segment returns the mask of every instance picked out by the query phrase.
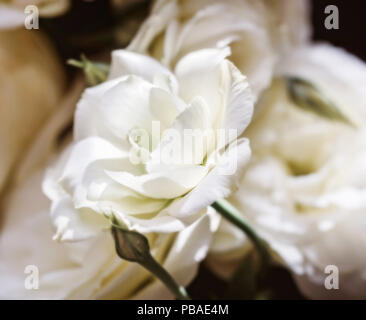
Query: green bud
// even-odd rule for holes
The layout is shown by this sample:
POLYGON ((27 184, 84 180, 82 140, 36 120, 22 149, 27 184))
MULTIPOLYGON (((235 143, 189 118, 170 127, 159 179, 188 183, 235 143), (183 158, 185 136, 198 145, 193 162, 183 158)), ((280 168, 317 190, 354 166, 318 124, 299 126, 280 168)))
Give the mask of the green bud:
POLYGON ((112 226, 112 233, 114 240, 117 254, 121 258, 133 262, 137 262, 141 264, 145 263, 147 259, 150 259, 150 250, 147 238, 143 235, 139 233, 132 231, 127 230, 114 224, 112 226))
POLYGON ((111 233, 114 239, 116 251, 119 257, 128 261, 136 262, 156 276, 174 295, 178 299, 186 300, 190 298, 184 287, 177 283, 174 279, 153 257, 150 252, 149 244, 147 238, 143 235, 137 232, 128 230, 119 225, 117 220, 114 216, 111 221, 112 225, 111 233))
POLYGON ((308 81, 297 77, 287 76, 286 75, 285 79, 290 98, 295 105, 300 108, 306 111, 312 112, 316 114, 321 117, 329 119, 329 120, 342 122, 353 126, 353 124, 342 112, 339 107, 325 96, 315 85, 308 81))

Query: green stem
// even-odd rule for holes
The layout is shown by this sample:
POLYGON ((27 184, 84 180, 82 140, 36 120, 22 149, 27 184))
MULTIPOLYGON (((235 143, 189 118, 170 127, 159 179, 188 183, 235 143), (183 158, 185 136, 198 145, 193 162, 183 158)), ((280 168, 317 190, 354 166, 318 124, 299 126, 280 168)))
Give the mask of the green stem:
POLYGON ((264 272, 268 265, 270 260, 268 251, 264 242, 257 234, 254 230, 245 220, 241 215, 239 211, 226 200, 222 199, 223 200, 216 201, 214 204, 210 205, 226 219, 242 230, 246 235, 252 242, 261 258, 261 271, 264 272))
POLYGON ((187 292, 185 288, 175 281, 173 277, 150 255, 149 254, 149 258, 145 259, 147 260, 140 264, 148 270, 158 278, 174 295, 176 299, 181 300, 189 300, 191 299, 187 292))

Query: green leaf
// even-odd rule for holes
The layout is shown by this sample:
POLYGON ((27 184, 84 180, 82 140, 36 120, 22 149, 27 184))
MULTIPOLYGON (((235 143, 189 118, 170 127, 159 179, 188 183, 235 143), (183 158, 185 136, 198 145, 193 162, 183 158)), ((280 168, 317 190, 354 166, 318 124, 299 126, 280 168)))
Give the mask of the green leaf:
POLYGON ((297 77, 287 76, 285 78, 289 95, 293 103, 297 106, 302 109, 316 114, 321 117, 334 121, 342 122, 352 126, 354 125, 342 112, 339 107, 324 95, 315 85, 308 81, 297 77))
POLYGON ((87 83, 89 86, 93 86, 101 83, 107 80, 108 75, 110 67, 108 64, 95 62, 88 60, 85 55, 81 54, 81 60, 69 59, 67 62, 69 65, 82 69, 86 78, 87 83))

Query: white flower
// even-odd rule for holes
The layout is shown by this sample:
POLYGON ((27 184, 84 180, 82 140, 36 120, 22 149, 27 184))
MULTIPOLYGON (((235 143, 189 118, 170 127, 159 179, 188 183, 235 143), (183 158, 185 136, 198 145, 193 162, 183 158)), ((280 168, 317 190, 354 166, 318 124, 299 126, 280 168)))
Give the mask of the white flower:
MULTIPOLYGON (((42 194, 41 185, 44 173, 43 169, 39 169, 18 185, 5 199, 2 214, 2 231, 0 235, 0 281, 1 285, 0 299, 161 299, 174 298, 165 286, 147 271, 137 264, 128 262, 119 258, 116 253, 114 243, 110 232, 104 232, 93 238, 75 243, 60 243, 52 241, 53 227, 49 217, 49 211, 50 201, 42 194), (27 290, 24 285, 25 278, 30 275, 25 273, 25 268, 29 265, 36 266, 39 271, 39 290, 27 290)), ((159 263, 181 284, 185 286, 191 282, 195 275, 200 261, 204 259, 208 250, 212 236, 218 225, 217 216, 213 209, 208 209, 207 213, 186 229, 176 234, 149 234, 149 240, 152 253, 159 263)))
POLYGON ((56 55, 47 40, 39 32, 33 33, 26 30, 0 31, 0 153, 0 191, 1 191, 15 164, 20 160, 29 144, 45 121, 56 108, 64 88, 64 75, 56 55))
POLYGON ((128 48, 139 53, 147 53, 160 60, 165 65, 171 67, 182 57, 189 52, 204 48, 215 48, 230 45, 233 54, 230 58, 237 68, 247 76, 255 97, 270 84, 278 56, 282 53, 306 42, 309 36, 308 9, 308 1, 304 0, 249 1, 245 0, 185 0, 179 1, 161 0, 156 2, 149 17, 144 23, 128 48))
MULTIPOLYGON (((51 241, 54 230, 49 215, 50 200, 42 193, 41 187, 46 163, 57 160, 61 149, 70 143, 68 137, 64 139, 61 146, 57 143, 60 133, 73 114, 73 108, 81 92, 83 84, 77 81, 63 100, 58 110, 42 130, 19 167, 22 174, 18 174, 17 184, 2 198, 2 220, 0 238, 0 299, 126 299, 130 298, 149 299, 160 299, 173 298, 167 288, 152 275, 137 264, 124 261, 117 256, 110 230, 103 232, 91 239, 70 244, 51 241), (25 288, 25 278, 31 275, 24 272, 29 265, 38 267, 39 273, 38 290, 29 290, 25 288)), ((208 208, 206 214, 184 230, 178 233, 168 234, 148 234, 152 254, 179 283, 185 286, 194 278, 199 264, 206 256, 213 234, 218 229, 219 217, 212 209, 208 208)))
POLYGON ((24 22, 27 15, 25 12, 26 6, 36 6, 38 10, 40 16, 47 17, 53 17, 62 14, 67 11, 70 5, 70 0, 11 0, 9 1, 5 1, 5 3, 0 3, 0 29, 6 29, 19 27, 24 26, 24 22))
POLYGON ((75 114, 74 143, 62 156, 59 162, 49 173, 44 184, 44 190, 52 201, 51 216, 57 228, 56 238, 62 240, 80 240, 94 235, 109 226, 109 219, 112 215, 128 228, 143 233, 160 232, 167 233, 180 231, 206 213, 203 209, 218 199, 226 197, 231 193, 250 156, 248 139, 238 139, 251 120, 253 104, 248 84, 244 76, 225 58, 230 53, 228 48, 218 49, 206 49, 191 53, 178 62, 174 74, 150 57, 123 50, 114 51, 109 81, 97 86, 87 89, 79 103, 75 114), (215 135, 208 135, 205 146, 198 144, 199 157, 192 157, 187 163, 184 158, 193 152, 189 145, 172 138, 171 131, 178 134, 179 140, 187 129, 203 132, 208 129, 214 130, 215 135), (216 131, 220 128, 226 133, 235 129, 235 136, 226 135, 225 140, 216 138, 216 131), (157 134, 153 129, 154 122, 158 122, 162 131, 157 134), (137 164, 131 159, 131 154, 142 157, 137 164), (228 174, 223 174, 227 167, 237 168, 228 174), (134 136, 142 130, 145 136, 134 136), (161 154, 166 156, 165 161, 160 160, 161 154))
MULTIPOLYGON (((340 108, 355 125, 355 127, 339 122, 333 122, 303 111, 292 104, 289 100, 283 83, 277 80, 259 103, 262 111, 246 132, 251 141, 253 154, 252 161, 238 193, 231 198, 232 203, 241 211, 268 243, 277 259, 291 269, 302 292, 310 298, 366 298, 366 239, 365 235, 366 217, 366 67, 363 62, 341 50, 325 45, 317 45, 295 53, 285 61, 281 72, 309 80, 340 108), (339 290, 326 290, 325 279, 330 275, 324 271, 329 264, 339 268, 339 290)), ((220 261, 224 268, 244 254, 242 250, 248 250, 248 242, 232 227, 225 224, 215 237, 211 258, 218 272, 224 274, 231 270, 218 267, 220 261)))

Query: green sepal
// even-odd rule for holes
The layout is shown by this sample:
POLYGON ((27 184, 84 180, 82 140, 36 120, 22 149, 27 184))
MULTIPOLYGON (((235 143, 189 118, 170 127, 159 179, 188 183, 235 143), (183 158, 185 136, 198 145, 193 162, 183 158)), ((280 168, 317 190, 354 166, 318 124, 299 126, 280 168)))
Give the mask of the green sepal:
POLYGON ((291 76, 287 76, 284 78, 286 83, 289 96, 294 105, 300 108, 305 111, 311 112, 321 117, 325 118, 329 120, 342 122, 349 125, 354 126, 354 125, 350 120, 340 109, 337 105, 333 102, 322 92, 314 84, 307 80, 297 77, 291 76))
POLYGON ((103 82, 106 81, 109 73, 110 66, 106 63, 94 62, 86 58, 86 56, 82 54, 81 56, 81 60, 69 59, 67 62, 69 65, 82 69, 84 73, 87 83, 90 86, 94 86, 103 82))

